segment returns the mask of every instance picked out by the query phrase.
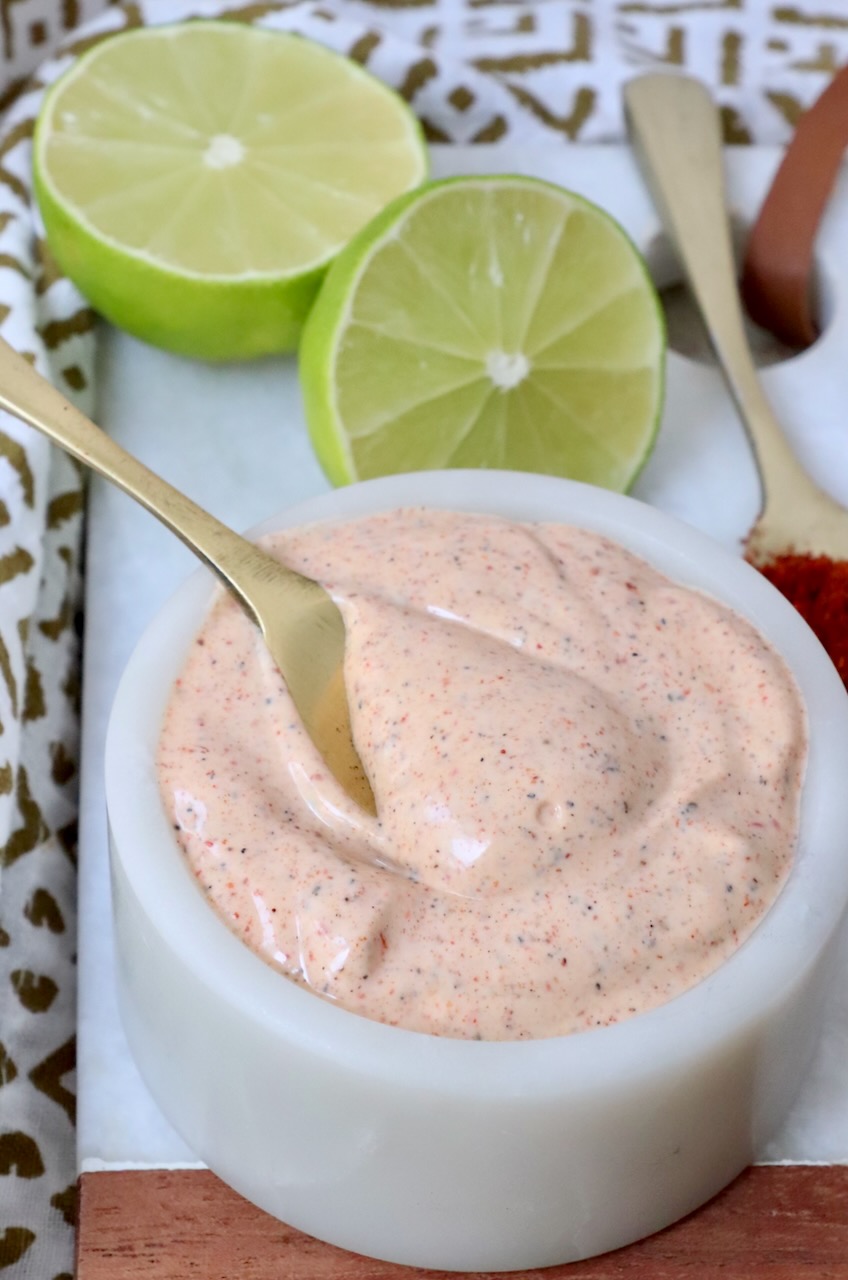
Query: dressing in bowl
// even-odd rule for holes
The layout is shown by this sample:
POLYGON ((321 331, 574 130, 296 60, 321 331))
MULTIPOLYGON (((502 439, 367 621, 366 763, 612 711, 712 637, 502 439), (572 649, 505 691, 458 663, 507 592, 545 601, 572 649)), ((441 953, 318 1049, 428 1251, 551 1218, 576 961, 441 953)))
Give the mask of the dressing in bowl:
MULTIPOLYGON (((723 605, 750 622, 780 656, 766 695, 787 699, 776 675, 785 663, 803 700, 809 741, 795 856, 787 875, 784 855, 772 905, 741 946, 725 946, 716 962, 633 1015, 557 1021, 561 992, 552 992, 542 1024, 531 1013, 513 1039, 494 1018, 479 1026, 480 1006, 464 996, 459 1023, 410 1019, 369 1006, 366 1017, 284 977, 240 938, 205 898, 175 836, 204 848, 207 837, 170 813, 160 793, 155 759, 172 685, 184 670, 213 593, 207 575, 195 575, 154 621, 131 659, 115 702, 107 745, 107 784, 122 1011, 133 1054, 161 1109, 209 1167, 257 1204, 298 1228, 345 1247, 406 1264, 462 1270, 502 1270, 551 1265, 615 1248, 668 1224, 706 1200, 749 1162, 785 1115, 812 1050, 833 935, 848 901, 848 866, 844 845, 848 803, 840 782, 840 762, 848 758, 848 700, 831 664, 801 619, 756 572, 696 532, 631 499, 545 476, 447 472, 394 477, 327 494, 270 522, 274 530, 420 507, 579 528, 586 547, 601 533, 670 579, 720 601, 719 614, 699 621, 701 633, 720 632, 723 605)), ((492 893, 485 853, 465 878, 430 849, 412 869, 408 857, 422 842, 413 840, 400 860, 412 874, 400 887, 431 895, 447 886, 477 912, 521 898, 526 884, 492 893)), ((566 796, 531 796, 527 778, 509 791, 504 766, 496 777, 500 826, 521 797, 547 832, 568 820, 566 796)), ((648 790, 620 779, 660 721, 632 729, 629 750, 600 757, 617 770, 624 827, 648 790)), ((612 721, 581 694, 573 704, 603 739, 612 721)), ((549 936, 544 954, 584 962, 579 935, 561 947, 549 936)), ((433 968, 453 972, 431 936, 415 934, 433 968)), ((602 824, 593 858, 615 853, 618 835, 602 824)), ((382 732, 395 781, 416 750, 395 751, 382 732)), ((791 786, 775 819, 787 832, 795 819, 791 786)), ((703 841, 707 883, 715 879, 716 846, 703 841)), ((684 817, 675 792, 674 808, 657 823, 659 834, 684 817)), ((776 772, 801 771, 800 753, 790 750, 776 772)), ((391 788, 378 782, 376 799, 391 820, 391 788)), ((327 824, 326 798, 320 786, 310 813, 327 824)), ((514 768, 522 769, 535 740, 531 724, 514 768)), ((737 704, 744 686, 728 672, 726 690, 737 704)), ((491 986, 495 998, 511 967, 507 956, 491 986)), ((546 694, 537 692, 534 719, 544 719, 546 694)), ((550 724, 569 718, 550 698, 550 724)), ((344 948, 327 952, 324 978, 344 948)), ((370 708, 378 703, 373 685, 362 700, 370 708)), ((551 866, 562 841, 548 840, 551 866)), ((550 607, 538 604, 543 623, 551 624, 550 607)), ((224 700, 208 714, 228 718, 224 700)), ((390 858, 401 845, 396 822, 390 858)), ((307 782, 321 777, 315 760, 307 782)))

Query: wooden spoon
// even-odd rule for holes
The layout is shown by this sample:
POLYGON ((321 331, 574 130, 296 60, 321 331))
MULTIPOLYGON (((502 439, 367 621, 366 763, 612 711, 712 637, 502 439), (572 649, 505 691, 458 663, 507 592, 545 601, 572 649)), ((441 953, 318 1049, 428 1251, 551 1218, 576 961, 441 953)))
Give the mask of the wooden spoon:
POLYGON ((848 513, 810 478, 793 453, 764 395, 745 335, 725 201, 719 117, 707 88, 698 80, 680 75, 659 73, 632 79, 624 88, 625 115, 636 155, 666 229, 677 247, 683 269, 753 449, 762 487, 762 509, 748 536, 746 552, 749 561, 762 566, 788 552, 848 561, 848 513))
POLYGON ((353 742, 343 674, 345 635, 343 618, 337 606, 321 585, 297 573, 227 527, 134 458, 78 410, 0 338, 0 406, 48 436, 76 458, 126 492, 160 520, 217 575, 260 630, 310 737, 341 786, 363 809, 375 813, 374 795, 353 742))
POLYGON ((741 291, 750 317, 784 342, 803 350, 820 336, 814 308, 814 248, 819 225, 835 186, 848 144, 848 67, 841 68, 814 103, 802 113, 749 236, 743 265, 741 291))

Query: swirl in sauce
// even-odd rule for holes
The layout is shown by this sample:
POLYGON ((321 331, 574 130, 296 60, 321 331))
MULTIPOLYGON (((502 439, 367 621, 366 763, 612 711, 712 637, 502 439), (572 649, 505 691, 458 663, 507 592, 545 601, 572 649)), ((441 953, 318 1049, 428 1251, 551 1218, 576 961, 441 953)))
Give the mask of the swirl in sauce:
POLYGON ((231 600, 221 597, 207 619, 173 691, 161 738, 158 764, 163 797, 197 882, 230 928, 269 963, 321 995, 375 1020, 444 1036, 492 1039, 547 1037, 612 1023, 668 1000, 704 978, 741 944, 774 900, 793 860, 806 744, 806 719, 799 693, 783 661, 749 623, 710 597, 677 585, 618 545, 588 531, 416 508, 277 534, 265 542, 292 566, 324 583, 342 605, 348 631, 346 677, 356 741, 374 788, 380 818, 371 820, 348 801, 322 765, 255 630, 231 600), (401 866, 402 875, 365 865, 353 855, 364 847, 401 866))

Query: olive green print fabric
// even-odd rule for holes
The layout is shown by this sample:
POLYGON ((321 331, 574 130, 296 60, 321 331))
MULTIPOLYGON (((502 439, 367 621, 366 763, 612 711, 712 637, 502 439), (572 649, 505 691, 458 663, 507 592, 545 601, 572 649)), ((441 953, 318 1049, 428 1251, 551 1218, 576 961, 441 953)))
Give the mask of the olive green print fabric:
MULTIPOLYGON (((841 0, 487 0, 334 0, 231 4, 205 0, 153 0, 108 4, 103 0, 0 0, 0 333, 90 413, 93 408, 95 318, 72 287, 59 276, 41 239, 30 196, 31 136, 43 88, 93 41, 126 27, 193 16, 223 16, 307 35, 358 60, 408 98, 431 140, 446 143, 512 142, 553 145, 622 141, 621 84, 639 70, 686 68, 714 87, 728 142, 785 142, 800 114, 848 57, 848 6, 841 0)), ((83 478, 71 462, 18 422, 0 413, 0 1276, 4 1280, 59 1280, 72 1272, 74 1196, 75 867, 83 478)))

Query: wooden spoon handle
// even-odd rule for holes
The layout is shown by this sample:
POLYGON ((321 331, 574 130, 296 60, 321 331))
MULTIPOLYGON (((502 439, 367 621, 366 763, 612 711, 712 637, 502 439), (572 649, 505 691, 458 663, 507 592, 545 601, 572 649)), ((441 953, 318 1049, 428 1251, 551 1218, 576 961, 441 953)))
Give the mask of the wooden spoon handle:
POLYGON ((838 73, 812 107, 802 115, 749 237, 743 269, 742 294, 751 318, 788 344, 803 348, 815 341, 820 331, 814 311, 813 258, 816 234, 848 144, 848 66, 838 73))

